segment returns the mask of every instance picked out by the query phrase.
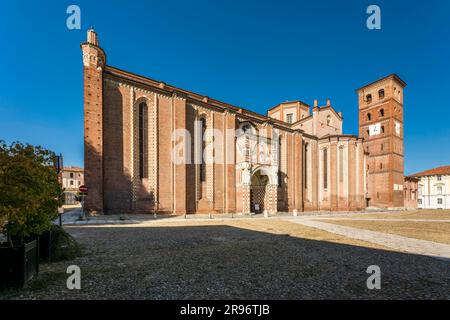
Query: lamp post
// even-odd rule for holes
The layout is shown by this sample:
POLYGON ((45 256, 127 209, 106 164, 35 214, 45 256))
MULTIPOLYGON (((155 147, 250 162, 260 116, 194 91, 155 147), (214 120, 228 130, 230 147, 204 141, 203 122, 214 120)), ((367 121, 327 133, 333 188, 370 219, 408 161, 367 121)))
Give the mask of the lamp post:
MULTIPOLYGON (((62 189, 62 174, 64 166, 63 165, 63 158, 62 154, 56 156, 55 163, 54 165, 57 176, 58 181, 62 189)), ((62 215, 64 211, 62 207, 60 206, 58 207, 59 221, 59 226, 62 226, 62 215)), ((64 192, 63 194, 60 196, 64 196, 64 192)), ((64 199, 62 200, 64 201, 66 200, 64 199)), ((60 199, 61 202, 62 199, 60 199)))

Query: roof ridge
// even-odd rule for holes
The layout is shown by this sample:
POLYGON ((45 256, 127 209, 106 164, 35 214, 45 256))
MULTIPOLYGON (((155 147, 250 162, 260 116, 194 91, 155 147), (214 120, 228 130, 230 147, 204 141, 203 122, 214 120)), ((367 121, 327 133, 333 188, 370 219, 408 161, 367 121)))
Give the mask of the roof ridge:
POLYGON ((426 170, 410 175, 411 176, 426 176, 437 175, 450 174, 450 165, 443 165, 445 166, 441 166, 426 170))

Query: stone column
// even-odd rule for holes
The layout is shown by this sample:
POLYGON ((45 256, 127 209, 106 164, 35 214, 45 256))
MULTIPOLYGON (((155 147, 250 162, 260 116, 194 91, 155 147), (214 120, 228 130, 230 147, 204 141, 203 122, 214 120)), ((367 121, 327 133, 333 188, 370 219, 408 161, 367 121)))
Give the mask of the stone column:
POLYGON ((251 195, 251 164, 249 163, 243 163, 242 165, 241 163, 242 173, 241 183, 242 205, 242 213, 247 214, 251 213, 251 205, 250 201, 251 195))
POLYGON ((242 212, 244 214, 250 214, 251 210, 251 206, 250 199, 251 188, 250 184, 243 184, 242 187, 242 199, 243 203, 242 212))
POLYGON ((270 214, 276 214, 277 212, 278 199, 277 198, 277 191, 278 185, 276 184, 269 184, 268 188, 269 190, 269 208, 267 208, 270 214))

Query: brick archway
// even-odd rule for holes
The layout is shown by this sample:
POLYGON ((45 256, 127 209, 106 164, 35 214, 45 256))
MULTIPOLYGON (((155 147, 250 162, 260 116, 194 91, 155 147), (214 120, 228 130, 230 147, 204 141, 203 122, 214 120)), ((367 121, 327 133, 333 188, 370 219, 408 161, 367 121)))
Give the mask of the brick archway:
POLYGON ((250 201, 251 209, 250 207, 251 212, 256 213, 260 213, 267 209, 268 209, 269 197, 269 177, 263 174, 261 170, 257 170, 252 176, 251 180, 250 191, 250 201))

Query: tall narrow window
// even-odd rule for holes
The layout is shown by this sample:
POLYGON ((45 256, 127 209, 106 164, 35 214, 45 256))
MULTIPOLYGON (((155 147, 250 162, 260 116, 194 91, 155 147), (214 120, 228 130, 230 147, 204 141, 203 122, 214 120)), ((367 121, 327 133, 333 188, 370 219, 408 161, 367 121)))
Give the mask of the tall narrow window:
POLYGON ((379 98, 382 99, 385 97, 385 90, 384 89, 380 89, 378 92, 379 98))
POLYGON ((373 95, 370 94, 366 95, 366 101, 367 103, 371 103, 372 101, 372 96, 373 95))
POLYGON ((278 152, 278 186, 281 187, 282 185, 282 173, 281 169, 282 163, 282 136, 279 137, 278 152))
POLYGON ((200 181, 205 183, 206 179, 206 163, 204 158, 205 156, 206 143, 205 139, 206 125, 206 121, 205 117, 200 119, 201 125, 201 146, 202 146, 201 150, 200 169, 200 181))
POLYGON ((380 117, 384 117, 385 113, 384 109, 380 109, 379 111, 379 115, 380 117))
POLYGON ((323 188, 326 189, 327 189, 327 181, 328 183, 327 174, 328 173, 327 170, 328 169, 327 162, 327 155, 328 151, 326 147, 323 151, 323 188))
POLYGON ((372 118, 371 113, 367 113, 367 120, 370 121, 371 121, 372 118))
POLYGON ((304 164, 304 169, 303 173, 304 177, 304 183, 305 189, 307 189, 308 183, 308 178, 307 180, 308 174, 308 147, 309 147, 308 143, 306 143, 304 149, 304 160, 303 158, 304 164))
POLYGON ((293 121, 293 114, 291 113, 289 114, 287 114, 286 117, 286 122, 288 123, 292 123, 293 121))
POLYGON ((339 181, 342 182, 343 182, 344 178, 344 148, 345 147, 341 146, 339 148, 339 181))
POLYGON ((148 118, 148 112, 146 103, 139 103, 139 126, 138 130, 139 136, 139 173, 140 179, 148 178, 148 130, 147 126, 148 118))

